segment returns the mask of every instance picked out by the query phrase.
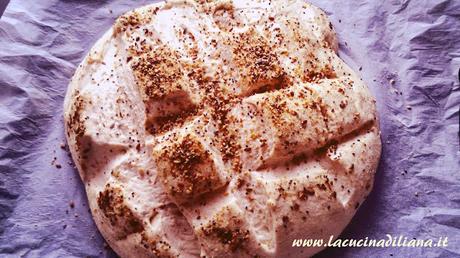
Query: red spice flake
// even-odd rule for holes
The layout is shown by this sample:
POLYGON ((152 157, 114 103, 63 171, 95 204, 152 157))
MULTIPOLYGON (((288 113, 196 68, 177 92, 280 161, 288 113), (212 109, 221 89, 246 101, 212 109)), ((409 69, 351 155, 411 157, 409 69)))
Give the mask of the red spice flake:
POLYGON ((288 216, 284 216, 282 217, 283 227, 286 228, 287 228, 289 221, 290 221, 288 216))
POLYGON ((308 196, 314 196, 315 192, 314 189, 310 188, 306 188, 304 187, 302 191, 298 192, 298 198, 303 201, 308 199, 308 196))

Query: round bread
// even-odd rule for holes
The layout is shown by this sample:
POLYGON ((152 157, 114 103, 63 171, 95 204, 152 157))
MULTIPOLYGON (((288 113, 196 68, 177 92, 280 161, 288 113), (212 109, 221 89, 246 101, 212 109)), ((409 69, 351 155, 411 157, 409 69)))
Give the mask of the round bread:
POLYGON ((381 148, 375 101, 364 83, 337 55, 337 40, 330 22, 321 10, 303 1, 251 1, 247 0, 199 1, 182 0, 163 2, 141 8, 121 16, 110 30, 98 41, 78 68, 69 86, 64 105, 66 134, 71 153, 86 188, 90 207, 96 224, 111 247, 122 257, 310 257, 324 248, 293 247, 293 239, 328 239, 339 235, 371 190, 381 148))

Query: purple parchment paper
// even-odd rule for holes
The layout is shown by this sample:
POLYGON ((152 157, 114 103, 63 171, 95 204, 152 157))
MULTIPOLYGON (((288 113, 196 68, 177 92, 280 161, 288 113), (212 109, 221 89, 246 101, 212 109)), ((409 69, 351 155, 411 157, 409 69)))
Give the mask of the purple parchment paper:
MULTIPOLYGON (((382 131, 383 151, 373 191, 340 238, 379 239, 388 234, 419 239, 435 239, 448 236, 448 248, 329 248, 316 257, 460 257, 460 167, 459 122, 460 90, 458 81, 460 62, 460 0, 418 1, 403 0, 369 1, 310 0, 328 13, 339 37, 341 57, 360 74, 376 97, 382 131)), ((95 42, 112 24, 117 16, 124 12, 153 1, 40 0, 11 0, 0 20, 0 257, 115 257, 114 253, 104 243, 90 215, 83 186, 65 148, 62 112, 63 99, 70 79, 80 61, 95 42)))

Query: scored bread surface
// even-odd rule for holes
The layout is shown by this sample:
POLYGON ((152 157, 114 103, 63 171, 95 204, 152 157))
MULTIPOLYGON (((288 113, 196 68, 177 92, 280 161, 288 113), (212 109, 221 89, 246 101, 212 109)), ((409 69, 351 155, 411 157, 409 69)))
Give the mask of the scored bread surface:
POLYGON ((98 41, 78 68, 70 84, 64 103, 66 136, 72 155, 85 186, 94 220, 107 242, 122 257, 309 257, 324 248, 292 247, 293 239, 328 239, 339 235, 371 190, 381 148, 375 101, 364 83, 337 55, 337 40, 331 24, 322 10, 302 1, 250 1, 246 0, 200 1, 185 0, 161 2, 131 11, 118 18, 114 26, 98 41))

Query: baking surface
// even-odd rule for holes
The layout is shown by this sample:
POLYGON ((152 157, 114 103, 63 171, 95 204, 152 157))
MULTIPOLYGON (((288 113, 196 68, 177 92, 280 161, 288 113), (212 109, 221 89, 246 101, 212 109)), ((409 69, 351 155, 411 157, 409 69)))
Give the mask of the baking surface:
MULTIPOLYGON (((460 59, 460 2, 447 0, 429 1, 387 1, 383 3, 363 1, 326 1, 314 0, 310 1, 327 12, 338 34, 341 57, 362 77, 376 97, 382 133, 383 152, 373 191, 340 238, 358 238, 381 239, 387 234, 420 239, 436 239, 448 236, 449 246, 445 248, 331 248, 321 253, 317 257, 397 257, 460 257, 460 173, 459 120, 460 92, 458 78, 460 59)), ((115 256, 104 244, 89 213, 83 186, 70 158, 61 145, 65 143, 62 113, 62 104, 68 83, 76 67, 93 44, 113 23, 117 16, 124 12, 153 1, 31 1, 11 0, 0 21, 0 255, 8 257, 35 257, 39 256, 56 257, 115 256)))

